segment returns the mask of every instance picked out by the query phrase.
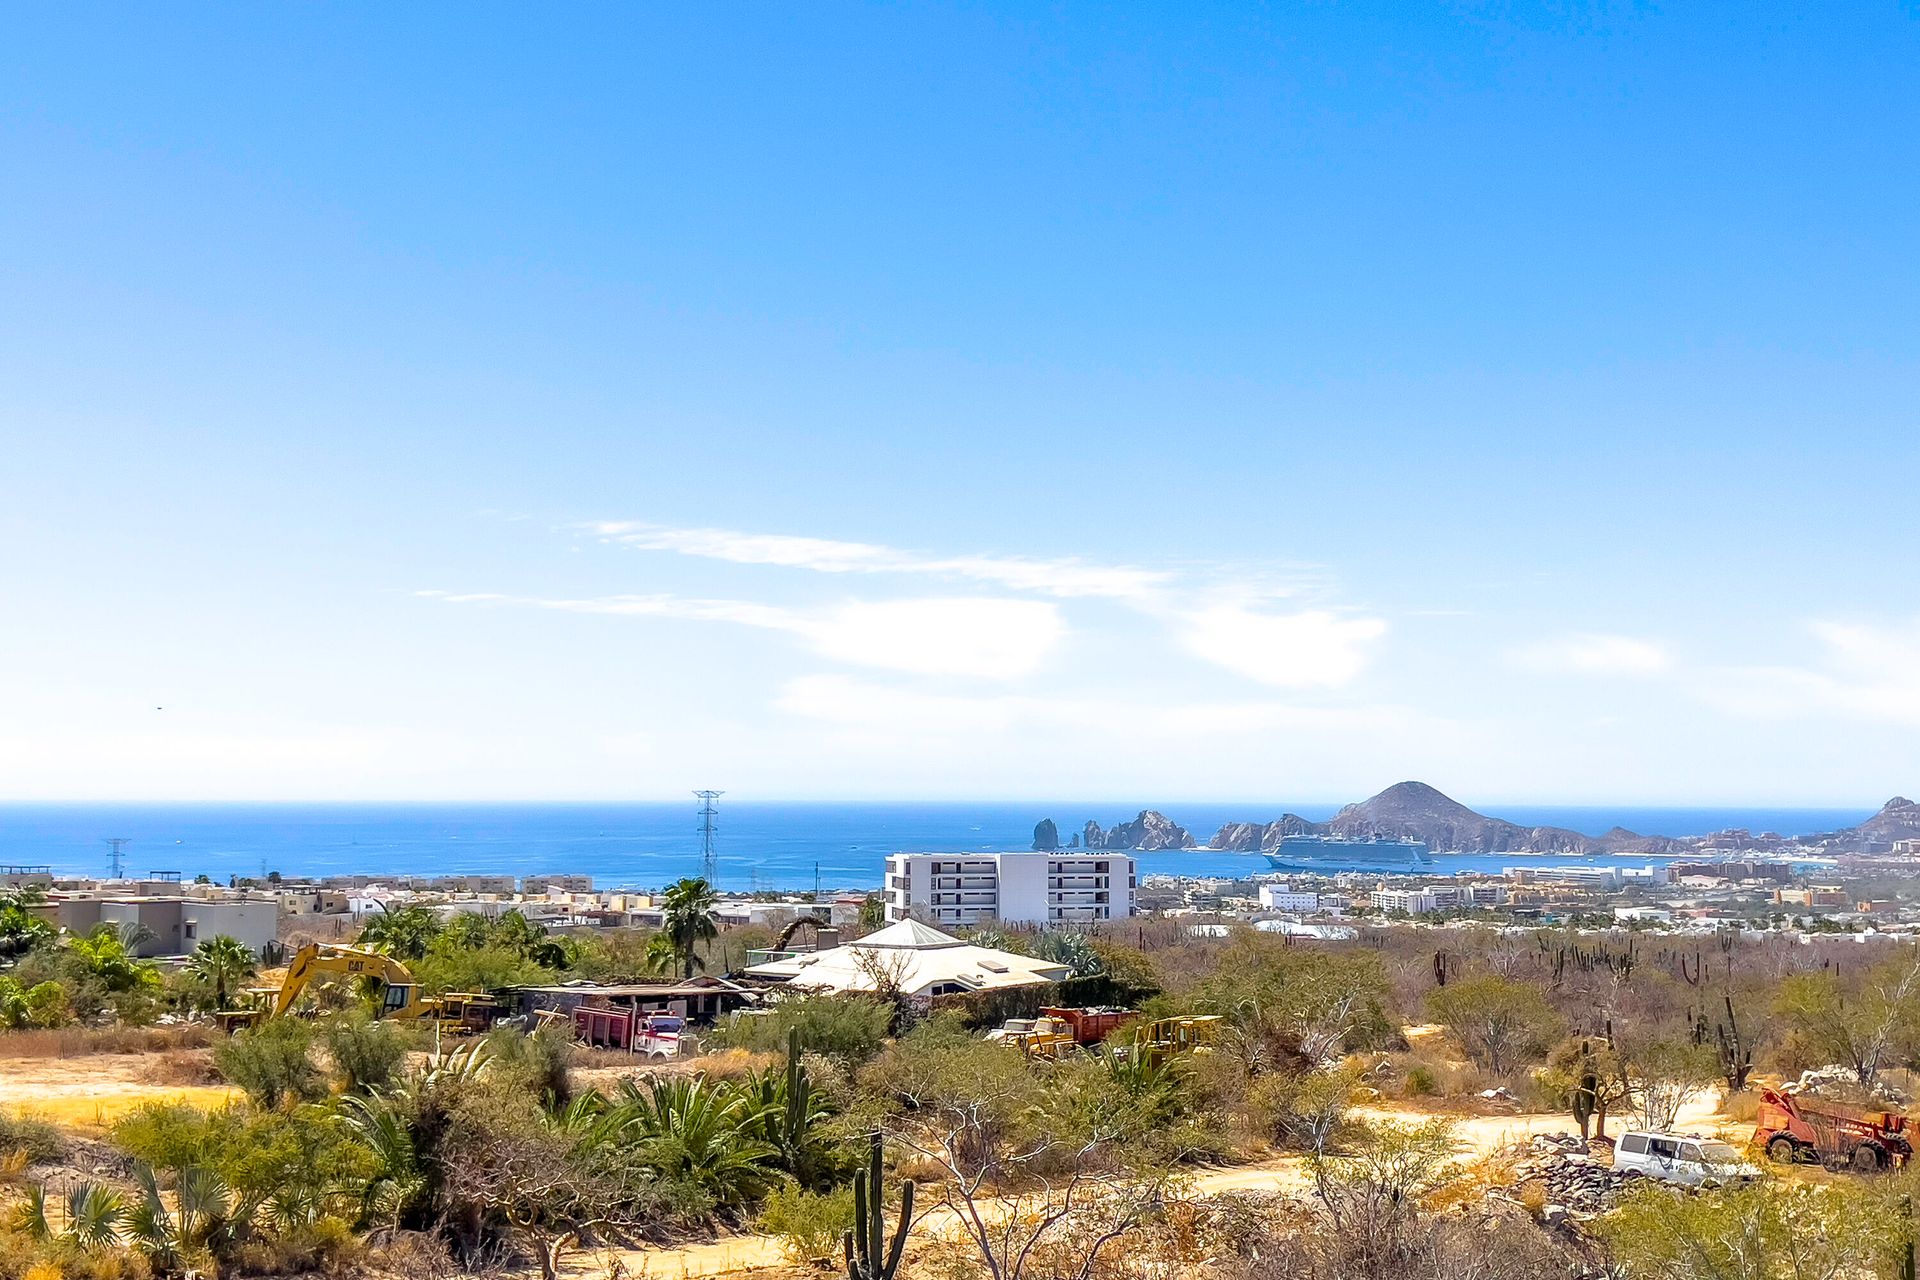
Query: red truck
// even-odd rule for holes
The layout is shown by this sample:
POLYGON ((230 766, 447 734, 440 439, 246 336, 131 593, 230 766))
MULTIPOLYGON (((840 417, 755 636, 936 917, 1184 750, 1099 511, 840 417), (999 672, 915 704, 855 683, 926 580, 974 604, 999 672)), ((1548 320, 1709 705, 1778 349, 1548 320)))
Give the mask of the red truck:
POLYGON ((1070 1029, 1076 1043, 1084 1046, 1102 1042, 1115 1030, 1138 1016, 1134 1011, 1116 1008, 1065 1008, 1047 1007, 1040 1010, 1041 1017, 1055 1019, 1065 1024, 1070 1029))
POLYGON ((1861 1109, 1811 1096, 1763 1088, 1754 1141, 1772 1159, 1779 1162, 1818 1162, 1829 1168, 1849 1167, 1864 1174, 1904 1165, 1912 1156, 1907 1117, 1897 1112, 1861 1109))

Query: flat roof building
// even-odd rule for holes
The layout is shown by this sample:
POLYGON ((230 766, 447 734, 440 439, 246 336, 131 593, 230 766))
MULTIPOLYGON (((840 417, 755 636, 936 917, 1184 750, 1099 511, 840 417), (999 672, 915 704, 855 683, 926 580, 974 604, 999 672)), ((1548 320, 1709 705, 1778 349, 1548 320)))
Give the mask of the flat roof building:
POLYGON ((1136 861, 1124 852, 1062 851, 975 854, 897 853, 888 858, 885 893, 888 920, 922 919, 943 927, 970 927, 990 923, 1062 926, 1128 918, 1135 914, 1136 861))

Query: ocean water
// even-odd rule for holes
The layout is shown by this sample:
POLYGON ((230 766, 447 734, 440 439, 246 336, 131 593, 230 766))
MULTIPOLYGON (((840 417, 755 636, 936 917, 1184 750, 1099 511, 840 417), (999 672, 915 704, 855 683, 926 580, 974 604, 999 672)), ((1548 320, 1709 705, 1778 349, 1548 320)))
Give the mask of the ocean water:
MULTIPOLYGON (((64 874, 106 874, 109 837, 126 837, 125 868, 130 875, 162 870, 217 879, 277 871, 285 875, 585 872, 600 886, 656 887, 701 870, 698 822, 689 804, 0 805, 0 864, 45 864, 64 874)), ((1133 816, 1141 806, 1108 802, 759 804, 721 800, 717 831, 719 883, 725 890, 870 888, 879 885, 886 855, 893 851, 959 852, 1027 849, 1037 820, 1054 817, 1064 839, 1091 817, 1106 826, 1133 816)), ((1618 824, 1644 834, 1693 835, 1735 826, 1795 835, 1836 829, 1869 817, 1873 809, 1496 807, 1497 816, 1528 825, 1557 825, 1596 835, 1618 824)), ((1289 810, 1317 820, 1331 816, 1338 805, 1181 803, 1153 804, 1204 841, 1225 821, 1268 821, 1289 810)), ((1140 854, 1142 874, 1243 875, 1268 869, 1260 855, 1190 851, 1140 854)), ((1521 860, 1510 854, 1438 857, 1434 872, 1496 872, 1521 860)), ((1641 866, 1661 859, 1630 857, 1603 860, 1641 866)), ((1541 857, 1528 865, 1581 860, 1541 857)))

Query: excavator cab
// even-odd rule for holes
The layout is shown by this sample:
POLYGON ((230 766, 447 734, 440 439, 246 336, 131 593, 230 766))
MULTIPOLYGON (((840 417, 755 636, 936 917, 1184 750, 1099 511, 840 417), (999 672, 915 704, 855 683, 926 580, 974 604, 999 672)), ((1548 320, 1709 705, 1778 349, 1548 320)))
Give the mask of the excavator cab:
POLYGON ((416 986, 412 984, 389 983, 384 986, 381 1017, 390 1017, 408 1009, 415 1001, 416 986))

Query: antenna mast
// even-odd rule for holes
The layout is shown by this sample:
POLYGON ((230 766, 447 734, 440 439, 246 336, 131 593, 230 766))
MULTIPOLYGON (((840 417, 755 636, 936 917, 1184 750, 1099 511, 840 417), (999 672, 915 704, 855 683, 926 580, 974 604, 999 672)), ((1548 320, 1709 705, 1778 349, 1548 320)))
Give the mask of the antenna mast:
POLYGON ((692 793, 701 800, 701 805, 699 809, 702 861, 702 877, 710 887, 717 887, 717 861, 715 846, 717 808, 714 803, 724 792, 720 790, 697 790, 692 793))
POLYGON ((124 877, 124 846, 132 842, 130 838, 107 838, 104 842, 110 845, 110 878, 118 880, 124 877))

